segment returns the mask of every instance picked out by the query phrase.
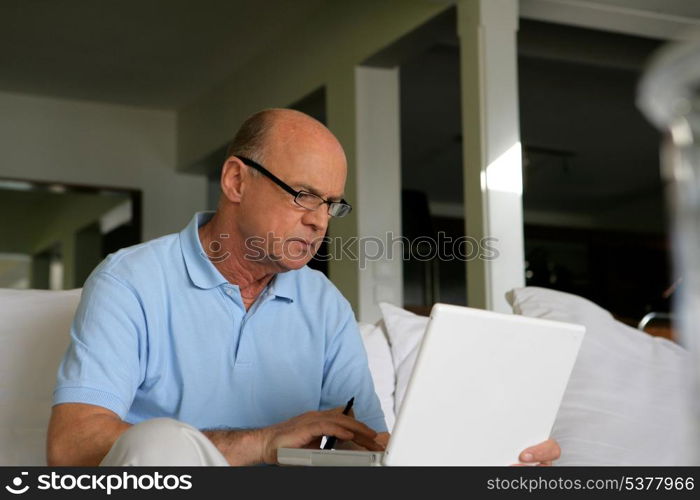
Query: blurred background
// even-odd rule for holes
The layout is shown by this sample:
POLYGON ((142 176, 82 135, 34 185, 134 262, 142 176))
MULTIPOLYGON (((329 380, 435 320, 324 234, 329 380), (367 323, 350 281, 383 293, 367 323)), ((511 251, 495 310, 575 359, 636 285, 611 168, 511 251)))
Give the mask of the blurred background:
MULTIPOLYGON (((285 0, 140 0, 65 1, 1 0, 0 15, 0 288, 80 288, 92 269, 110 252, 184 228, 196 210, 216 209, 218 178, 227 143, 246 116, 265 107, 294 107, 325 122, 343 143, 349 158, 348 199, 355 207, 351 217, 331 224, 330 236, 404 236, 409 243, 424 237, 495 237, 497 259, 402 258, 401 250, 362 266, 350 258, 311 263, 334 280, 364 322, 378 319, 377 302, 386 300, 425 314, 436 301, 500 310, 508 288, 529 285, 559 289, 589 298, 633 326, 649 311, 666 313, 676 277, 671 271, 664 189, 660 178, 659 135, 635 107, 636 84, 651 55, 662 45, 700 27, 700 3, 695 0, 285 0)), ((656 334, 673 335, 663 324, 656 334)))

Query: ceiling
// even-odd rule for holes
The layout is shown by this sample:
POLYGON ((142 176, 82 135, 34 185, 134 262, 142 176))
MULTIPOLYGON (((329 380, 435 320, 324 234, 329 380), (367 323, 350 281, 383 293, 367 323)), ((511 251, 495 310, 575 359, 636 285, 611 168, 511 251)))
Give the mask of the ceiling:
MULTIPOLYGON (((294 32, 297 26, 325 4, 338 0, 150 0, 1 0, 0 12, 0 91, 14 92, 108 102, 154 108, 172 109, 189 103, 224 79, 247 62, 274 45, 277 39, 294 32)), ((673 17, 678 16, 700 20, 700 0, 587 0, 582 4, 647 11, 673 17)), ((556 9, 576 4, 570 0, 519 0, 523 2, 538 2, 556 9)))
MULTIPOLYGON (((696 0, 588 0, 579 3, 598 4, 602 4, 607 5, 613 8, 617 7, 657 13, 668 16, 674 16, 700 19, 700 3, 696 0)), ((566 4, 566 0, 561 2, 566 4)))
POLYGON ((0 12, 0 90, 159 108, 174 108, 191 101, 270 46, 279 38, 328 0, 198 0, 78 0, 60 1, 32 0, 1 0, 0 12))

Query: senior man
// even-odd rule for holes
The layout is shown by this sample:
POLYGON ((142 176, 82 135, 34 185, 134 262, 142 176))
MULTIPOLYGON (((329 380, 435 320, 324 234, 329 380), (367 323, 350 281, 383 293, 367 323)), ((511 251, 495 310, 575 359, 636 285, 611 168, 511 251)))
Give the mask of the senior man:
MULTIPOLYGON (((59 369, 47 442, 48 465, 248 465, 275 462, 278 447, 317 446, 322 435, 335 435, 348 446, 382 451, 389 437, 375 390, 351 306, 323 275, 306 267, 326 232, 330 217, 344 217, 351 209, 343 198, 347 167, 343 148, 323 124, 298 111, 271 108, 252 115, 241 127, 228 150, 221 176, 221 194, 216 213, 198 213, 183 231, 121 250, 107 257, 88 278, 71 330, 71 343, 59 369), (342 406, 354 396, 354 414, 342 415, 342 406)), ((547 463, 559 456, 559 445, 549 440, 522 452, 521 461, 547 463)))

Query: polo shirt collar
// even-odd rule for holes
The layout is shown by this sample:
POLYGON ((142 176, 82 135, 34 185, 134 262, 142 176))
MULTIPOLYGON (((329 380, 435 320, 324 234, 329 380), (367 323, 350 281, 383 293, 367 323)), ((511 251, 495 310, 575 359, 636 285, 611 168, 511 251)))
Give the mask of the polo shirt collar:
POLYGON ((189 223, 180 233, 180 237, 181 249, 189 276, 194 285, 203 289, 211 289, 228 282, 212 263, 207 255, 202 248, 198 232, 199 227, 209 221, 213 216, 215 212, 210 211, 206 212, 197 212, 189 223))
POLYGON ((285 299, 292 302, 296 299, 296 286, 294 273, 300 272, 292 270, 292 271, 277 273, 268 285, 268 292, 276 297, 285 299))
MULTIPOLYGON (((181 249, 189 276, 194 285, 203 289, 210 289, 229 283, 213 264, 203 249, 199 237, 198 229, 212 218, 215 212, 211 211, 196 212, 190 223, 180 232, 181 249)), ((267 287, 268 294, 291 301, 296 299, 296 282, 294 274, 300 271, 288 271, 276 274, 267 287)))

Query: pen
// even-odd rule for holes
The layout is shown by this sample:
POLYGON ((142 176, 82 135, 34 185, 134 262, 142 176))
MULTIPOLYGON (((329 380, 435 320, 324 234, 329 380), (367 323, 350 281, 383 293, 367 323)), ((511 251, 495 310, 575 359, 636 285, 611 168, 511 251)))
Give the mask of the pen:
MULTIPOLYGON (((321 449, 328 450, 332 449, 335 445, 336 441, 336 436, 324 436, 324 438, 321 445, 321 449)), ((354 397, 352 397, 347 403, 343 411, 343 415, 348 415, 348 414, 352 407, 354 402, 354 397)))

